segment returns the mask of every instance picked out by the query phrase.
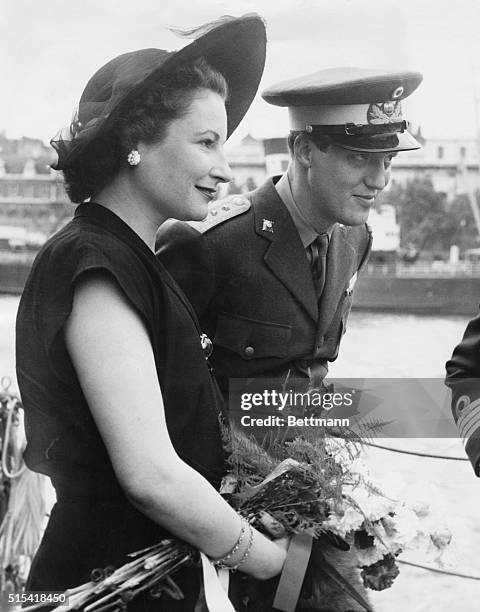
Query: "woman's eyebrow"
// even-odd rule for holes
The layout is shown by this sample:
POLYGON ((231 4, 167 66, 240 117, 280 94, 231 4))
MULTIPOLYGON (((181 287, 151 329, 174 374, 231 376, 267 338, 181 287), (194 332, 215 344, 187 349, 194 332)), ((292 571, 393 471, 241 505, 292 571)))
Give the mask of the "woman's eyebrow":
POLYGON ((219 134, 213 130, 206 130, 204 131, 195 133, 195 136, 203 136, 209 134, 213 135, 214 140, 219 140, 220 138, 219 134))

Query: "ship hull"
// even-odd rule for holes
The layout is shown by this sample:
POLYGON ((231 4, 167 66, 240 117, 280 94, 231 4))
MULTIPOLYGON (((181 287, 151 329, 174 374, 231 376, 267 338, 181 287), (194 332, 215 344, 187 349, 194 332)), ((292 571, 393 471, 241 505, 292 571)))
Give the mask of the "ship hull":
MULTIPOLYGON (((357 310, 365 310, 383 312, 409 312, 419 314, 430 314, 472 316, 476 314, 479 308, 480 298, 480 277, 454 276, 445 278, 431 277, 410 278, 391 275, 378 275, 364 274, 359 276, 355 289, 353 308, 357 310)), ((0 263, 0 293, 21 294, 31 267, 31 262, 10 261, 0 263)))
POLYGON ((480 277, 472 277, 464 276, 441 278, 435 277, 409 278, 384 275, 378 276, 365 274, 359 277, 355 289, 354 304, 353 308, 360 310, 367 310, 385 312, 409 312, 419 314, 460 315, 473 316, 478 312, 480 300, 480 277))

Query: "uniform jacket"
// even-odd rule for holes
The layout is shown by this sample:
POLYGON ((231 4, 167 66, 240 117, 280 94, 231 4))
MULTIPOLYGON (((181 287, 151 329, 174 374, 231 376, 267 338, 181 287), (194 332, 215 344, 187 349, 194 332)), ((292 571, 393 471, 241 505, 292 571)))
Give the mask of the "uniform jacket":
POLYGON ((214 348, 212 359, 215 372, 224 389, 229 378, 282 376, 292 369, 306 373, 310 366, 322 380, 327 371, 327 361, 336 359, 341 337, 345 330, 352 303, 352 293, 357 273, 367 258, 371 243, 371 234, 366 225, 355 227, 335 226, 329 243, 325 287, 318 303, 305 250, 292 219, 274 187, 275 179, 269 179, 263 186, 248 194, 228 198, 215 204, 206 220, 201 223, 169 221, 161 227, 157 240, 158 256, 187 294, 198 314, 203 331, 213 340, 214 348))
POLYGON ((446 383, 452 390, 452 413, 464 443, 466 452, 472 462, 476 475, 480 477, 480 313, 468 323, 463 339, 454 350, 453 355, 446 365, 447 372, 446 383))

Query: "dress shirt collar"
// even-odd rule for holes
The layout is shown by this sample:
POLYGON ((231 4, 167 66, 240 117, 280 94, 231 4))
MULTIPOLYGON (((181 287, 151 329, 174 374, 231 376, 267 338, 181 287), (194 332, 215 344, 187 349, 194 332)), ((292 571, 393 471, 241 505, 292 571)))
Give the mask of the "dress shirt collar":
POLYGON ((289 213, 300 236, 303 246, 306 248, 317 238, 318 234, 305 219, 294 200, 288 175, 286 172, 276 183, 275 187, 279 196, 285 205, 289 213))

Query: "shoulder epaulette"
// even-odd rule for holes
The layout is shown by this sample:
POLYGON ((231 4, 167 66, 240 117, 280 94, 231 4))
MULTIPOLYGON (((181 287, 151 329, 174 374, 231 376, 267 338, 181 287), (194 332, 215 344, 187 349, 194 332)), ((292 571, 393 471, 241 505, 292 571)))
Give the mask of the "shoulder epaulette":
POLYGON ((217 201, 210 207, 207 217, 201 221, 189 221, 188 224, 199 232, 204 233, 210 229, 249 210, 251 206, 251 203, 248 198, 240 195, 233 195, 217 201))

